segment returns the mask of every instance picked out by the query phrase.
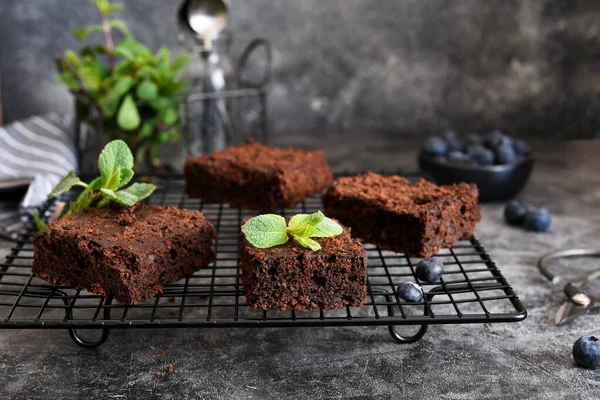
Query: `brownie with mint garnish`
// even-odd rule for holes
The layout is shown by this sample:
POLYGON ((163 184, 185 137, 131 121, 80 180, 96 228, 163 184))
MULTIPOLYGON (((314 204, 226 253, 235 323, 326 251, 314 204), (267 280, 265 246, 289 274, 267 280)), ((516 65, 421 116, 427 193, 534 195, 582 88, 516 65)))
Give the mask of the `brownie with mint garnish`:
MULTIPOLYGON (((366 303, 367 255, 360 242, 352 238, 347 228, 342 227, 341 234, 329 237, 314 237, 320 248, 316 251, 300 246, 295 239, 290 239, 285 243, 267 248, 258 248, 253 245, 240 233, 241 244, 239 258, 243 284, 247 303, 254 308, 266 310, 309 310, 318 308, 332 309, 350 306, 359 307, 366 303)), ((241 222, 242 227, 247 223, 246 219, 241 222)))
POLYGON ((423 179, 413 184, 403 177, 368 173, 357 176, 338 178, 323 195, 324 212, 344 224, 352 228, 352 234, 367 242, 375 244, 384 249, 406 254, 411 257, 428 258, 436 254, 443 248, 450 248, 460 240, 471 237, 477 223, 481 220, 480 208, 478 204, 478 190, 476 185, 464 183, 445 186, 438 186, 423 179))
POLYGON ((88 212, 79 212, 63 218, 51 224, 42 231, 35 234, 33 242, 35 251, 32 269, 35 275, 53 284, 69 286, 114 298, 120 303, 133 304, 149 299, 162 291, 163 286, 191 275, 214 260, 215 254, 211 246, 216 236, 213 226, 200 212, 168 207, 159 207, 137 204, 130 207, 91 208, 88 212))
POLYGON ((228 203, 234 207, 270 212, 296 204, 326 188, 332 181, 332 175, 324 155, 318 151, 307 152, 299 149, 270 147, 254 142, 229 148, 199 157, 191 157, 186 160, 184 171, 186 194, 192 198, 198 198, 205 202, 214 203, 228 203))

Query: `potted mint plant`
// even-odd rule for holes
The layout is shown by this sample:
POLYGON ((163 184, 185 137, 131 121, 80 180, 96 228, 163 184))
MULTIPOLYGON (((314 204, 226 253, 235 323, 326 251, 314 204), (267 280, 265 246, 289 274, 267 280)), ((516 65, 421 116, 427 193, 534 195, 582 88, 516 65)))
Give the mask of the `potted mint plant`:
POLYGON ((56 59, 58 72, 57 80, 71 91, 76 99, 76 113, 80 119, 95 127, 100 126, 107 140, 122 140, 128 145, 135 157, 152 167, 160 165, 158 150, 163 144, 181 139, 177 127, 180 121, 180 100, 188 84, 177 77, 191 59, 188 54, 179 54, 171 60, 169 49, 162 47, 156 52, 152 52, 148 47, 135 39, 124 21, 109 18, 116 11, 123 8, 122 3, 111 3, 107 0, 91 0, 100 14, 101 23, 72 32, 77 39, 82 40, 95 32, 104 36, 103 43, 82 46, 78 54, 70 49, 56 59))

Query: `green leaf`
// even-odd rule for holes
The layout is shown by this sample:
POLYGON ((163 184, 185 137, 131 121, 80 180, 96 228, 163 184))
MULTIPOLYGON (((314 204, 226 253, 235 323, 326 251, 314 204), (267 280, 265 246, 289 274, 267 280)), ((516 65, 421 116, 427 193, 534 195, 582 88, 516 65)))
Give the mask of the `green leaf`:
POLYGON ((154 133, 155 129, 155 124, 152 122, 147 121, 149 122, 144 122, 141 129, 140 130, 141 136, 146 139, 147 139, 151 138, 154 133))
POLYGON ((313 235, 316 226, 324 220, 325 216, 320 210, 315 213, 311 214, 298 214, 291 218, 288 225, 288 232, 295 236, 303 237, 307 238, 313 235))
POLYGON ((57 197, 71 189, 72 187, 77 185, 87 187, 88 185, 81 181, 79 177, 73 172, 75 171, 70 171, 67 175, 63 177, 53 190, 47 196, 51 198, 57 197))
POLYGON ((125 22, 121 20, 114 19, 109 22, 110 27, 119 30, 125 39, 130 39, 132 38, 132 34, 127 25, 125 22))
POLYGON ((70 202, 70 207, 69 212, 65 215, 70 215, 76 212, 84 211, 83 212, 88 211, 91 206, 91 203, 95 200, 95 195, 92 190, 88 187, 84 189, 74 202, 70 202))
POLYGON ((38 212, 38 210, 34 209, 31 213, 32 216, 34 220, 38 230, 38 232, 40 232, 47 228, 47 224, 42 220, 38 212))
POLYGON ((144 199, 151 195, 156 189, 156 185, 148 183, 141 183, 137 182, 126 188, 115 193, 126 193, 135 196, 137 200, 135 201, 139 201, 144 199))
POLYGON ((168 109, 165 109, 163 114, 162 117, 164 123, 168 125, 172 125, 176 123, 179 119, 179 115, 176 109, 170 108, 166 108, 168 109))
POLYGON ((158 93, 158 88, 150 79, 145 79, 138 85, 136 89, 136 96, 142 100, 149 101, 153 100, 157 97, 158 93))
POLYGON ((100 106, 105 117, 112 118, 116 112, 118 108, 121 99, 130 89, 134 85, 135 81, 130 76, 124 76, 126 77, 119 78, 114 82, 114 86, 110 88, 107 94, 99 99, 98 102, 100 106))
POLYGON ((109 198, 114 201, 121 204, 125 205, 130 206, 134 205, 137 201, 137 197, 135 195, 121 191, 116 192, 112 190, 104 188, 100 188, 101 192, 109 198))
POLYGON ((134 170, 127 168, 121 168, 120 170, 118 188, 122 187, 128 183, 132 178, 134 174, 134 170))
POLYGON ((105 16, 104 17, 108 16, 116 11, 122 9, 124 4, 120 3, 115 3, 111 4, 106 0, 92 0, 101 16, 105 16))
POLYGON ((126 38, 117 45, 118 48, 124 49, 130 52, 135 56, 145 55, 150 57, 151 53, 149 48, 140 42, 137 41, 131 37, 126 38))
POLYGON ((81 61, 75 52, 71 50, 66 50, 64 53, 64 57, 66 61, 72 65, 76 70, 80 68, 81 66, 81 61))
POLYGON ((158 111, 171 107, 175 107, 177 104, 175 100, 171 98, 159 96, 155 99, 147 103, 154 109, 158 111))
POLYGON ((120 128, 124 130, 134 130, 139 126, 141 121, 139 113, 136 105, 131 95, 127 95, 124 100, 120 107, 117 117, 117 122, 120 128))
POLYGON ((173 63, 172 63, 170 68, 173 73, 175 75, 179 73, 188 65, 192 58, 190 54, 184 53, 180 53, 174 58, 173 63))
POLYGON ((63 72, 59 74, 56 77, 57 82, 58 82, 63 85, 68 89, 72 91, 78 91, 81 89, 79 84, 75 78, 68 72, 63 72))
POLYGON ((288 240, 288 236, 286 230, 286 225, 285 218, 278 215, 270 214, 265 214, 249 219, 241 228, 241 230, 244 234, 247 241, 257 248, 267 248, 286 243, 288 240))
POLYGON ((132 153, 126 143, 121 140, 115 140, 108 143, 104 148, 99 156, 98 165, 102 179, 102 187, 112 189, 118 188, 120 182, 122 169, 133 169, 134 162, 132 153))
POLYGON ((98 177, 88 184, 89 189, 94 191, 98 191, 101 188, 102 184, 102 177, 98 177))
POLYGON ((106 45, 100 44, 96 45, 86 46, 81 47, 80 52, 82 56, 89 56, 95 58, 97 54, 106 54, 107 50, 106 45))
POLYGON ((311 249, 313 251, 317 251, 321 249, 321 245, 317 242, 307 237, 304 237, 294 236, 294 239, 303 247, 311 249))
POLYGON ((314 231, 310 236, 313 237, 329 237, 338 235, 343 232, 343 228, 335 221, 329 218, 325 217, 319 224, 315 226, 314 231))
POLYGON ((97 32, 102 32, 103 28, 101 24, 96 24, 86 27, 88 28, 74 30, 72 33, 75 38, 79 40, 84 40, 90 33, 97 32))
POLYGON ((100 78, 99 71, 93 66, 82 66, 79 70, 79 75, 81 79, 89 91, 97 91, 99 87, 101 80, 101 76, 100 78))

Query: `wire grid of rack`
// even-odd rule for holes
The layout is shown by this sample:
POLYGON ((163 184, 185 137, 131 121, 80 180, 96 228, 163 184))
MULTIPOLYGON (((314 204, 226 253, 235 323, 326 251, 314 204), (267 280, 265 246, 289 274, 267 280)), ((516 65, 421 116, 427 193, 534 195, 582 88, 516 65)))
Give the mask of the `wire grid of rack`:
MULTIPOLYGON (((196 199, 189 199, 184 194, 182 176, 173 175, 156 178, 159 188, 146 202, 151 205, 166 205, 202 211, 219 232, 215 245, 216 261, 190 277, 164 287, 163 293, 144 303, 133 305, 117 304, 109 298, 64 286, 49 284, 30 273, 33 255, 32 230, 25 234, 0 266, 0 328, 66 328, 75 342, 84 347, 95 347, 107 340, 111 328, 188 327, 274 327, 299 326, 388 326, 391 336, 400 343, 419 341, 431 324, 444 324, 516 322, 526 318, 526 310, 508 282, 475 237, 461 241, 451 249, 443 249, 438 255, 445 263, 443 278, 437 283, 420 282, 415 275, 416 260, 400 254, 383 250, 371 244, 363 243, 368 256, 367 302, 365 306, 333 310, 293 311, 259 311, 246 305, 239 266, 237 261, 239 220, 257 213, 229 207, 225 204, 204 204, 196 199), (414 281, 422 285, 425 295, 422 302, 410 303, 399 298, 395 289, 401 281, 414 281), (101 337, 93 340, 84 339, 77 330, 84 328, 101 328, 101 337), (403 337, 395 328, 401 325, 420 325, 417 334, 403 337)), ((302 212, 313 212, 321 208, 320 196, 307 199, 297 206, 280 210, 281 215, 287 216, 302 212)), ((46 215, 51 211, 52 203, 48 203, 46 215)))

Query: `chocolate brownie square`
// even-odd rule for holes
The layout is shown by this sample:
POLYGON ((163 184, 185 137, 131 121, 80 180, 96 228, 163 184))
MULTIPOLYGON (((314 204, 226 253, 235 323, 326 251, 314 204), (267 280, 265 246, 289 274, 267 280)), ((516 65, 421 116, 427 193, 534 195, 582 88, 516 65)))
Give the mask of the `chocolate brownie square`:
POLYGON ((53 284, 66 285, 114 298, 121 303, 132 304, 146 300, 161 292, 164 285, 192 275, 196 271, 214 261, 215 254, 211 247, 216 235, 212 224, 199 212, 163 207, 155 207, 137 204, 131 207, 91 209, 86 213, 77 213, 54 222, 43 231, 35 234, 33 242, 35 251, 32 269, 37 276, 53 284))
MULTIPOLYGON (((240 233, 241 245, 239 257, 243 285, 245 289, 247 303, 256 309, 297 310, 309 310, 317 308, 330 309, 352 306, 363 306, 366 301, 367 255, 359 241, 352 239, 348 229, 344 228, 340 235, 324 238, 314 238, 322 247, 317 253, 300 246, 291 239, 283 245, 262 249, 254 247, 240 233)), ((246 220, 241 223, 242 227, 246 220)))
POLYGON ((309 152, 297 149, 270 147, 253 142, 198 157, 188 157, 184 168, 185 188, 188 197, 198 198, 206 202, 225 202, 234 207, 270 212, 296 204, 322 190, 332 182, 332 176, 323 153, 317 151, 309 152))
POLYGON ((428 258, 438 253, 441 248, 449 248, 462 239, 470 237, 481 218, 480 209, 478 205, 478 190, 475 185, 463 183, 447 186, 438 186, 423 179, 413 184, 403 177, 367 173, 356 176, 339 178, 323 195, 324 212, 329 216, 336 218, 346 225, 352 228, 352 234, 385 249, 402 253, 412 257, 428 258))

